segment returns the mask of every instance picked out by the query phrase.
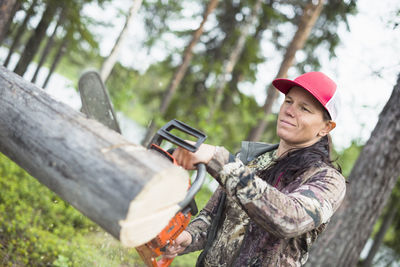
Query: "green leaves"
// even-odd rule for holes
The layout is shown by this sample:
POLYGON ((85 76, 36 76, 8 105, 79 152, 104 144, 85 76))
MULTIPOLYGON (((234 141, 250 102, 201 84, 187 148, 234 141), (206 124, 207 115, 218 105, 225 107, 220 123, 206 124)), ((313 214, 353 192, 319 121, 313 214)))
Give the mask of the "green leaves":
POLYGON ((3 255, 0 265, 11 263, 20 264, 27 266, 47 266, 58 260, 58 264, 67 264, 71 266, 78 261, 85 261, 84 253, 77 249, 82 245, 83 235, 87 233, 92 229, 98 229, 96 226, 71 206, 63 201, 48 189, 42 185, 11 161, 1 154, 0 159, 0 186, 1 190, 0 205, 0 255, 3 255), (64 261, 67 256, 70 261, 64 261))

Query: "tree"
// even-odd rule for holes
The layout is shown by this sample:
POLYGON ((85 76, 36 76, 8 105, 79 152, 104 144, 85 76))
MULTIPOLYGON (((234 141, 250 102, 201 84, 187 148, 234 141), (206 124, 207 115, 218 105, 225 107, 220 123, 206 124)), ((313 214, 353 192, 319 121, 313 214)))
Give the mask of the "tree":
POLYGON ((16 10, 14 5, 20 4, 15 0, 0 0, 0 44, 1 44, 8 30, 10 18, 12 18, 13 10, 16 10))
POLYGON ((237 63, 243 51, 246 40, 250 32, 250 28, 254 25, 258 17, 258 13, 261 7, 262 1, 258 0, 254 5, 250 15, 247 20, 242 26, 240 30, 240 34, 236 44, 233 49, 228 59, 224 62, 223 66, 222 73, 218 75, 216 86, 215 101, 211 103, 211 105, 208 120, 209 121, 213 118, 215 111, 219 106, 222 100, 223 96, 223 91, 225 87, 227 82, 228 76, 231 76, 235 66, 237 63))
MULTIPOLYGON (((288 70, 293 64, 295 57, 296 52, 302 49, 310 33, 312 28, 315 24, 322 10, 324 4, 324 0, 320 0, 315 4, 314 1, 310 1, 303 10, 303 14, 300 19, 297 30, 284 55, 283 60, 281 64, 278 72, 275 78, 286 78, 288 70)), ((271 111, 273 104, 277 98, 278 93, 271 83, 267 91, 267 97, 265 102, 263 106, 264 116, 260 119, 255 127, 251 131, 247 139, 253 141, 259 141, 267 126, 267 118, 271 111)))
POLYGON ((124 26, 119 35, 109 55, 104 61, 101 67, 100 72, 101 79, 105 82, 109 76, 116 62, 124 41, 125 40, 128 33, 129 27, 138 11, 139 10, 142 3, 142 0, 134 0, 131 7, 129 9, 124 26))
POLYGON ((37 52, 39 48, 41 42, 46 35, 46 31, 48 27, 53 19, 53 17, 56 12, 58 7, 57 2, 53 0, 48 2, 45 10, 42 15, 41 19, 25 46, 25 48, 21 55, 21 56, 14 70, 14 72, 21 76, 23 76, 32 60, 37 52))
POLYGON ((310 253, 309 266, 356 266, 361 252, 372 230, 374 224, 381 213, 400 174, 400 132, 400 110, 398 106, 400 99, 400 74, 391 96, 379 116, 379 120, 369 139, 356 162, 348 179, 349 182, 345 199, 341 207, 333 217, 328 227, 313 246, 310 253))
MULTIPOLYGON (((193 32, 191 41, 190 41, 183 54, 182 64, 177 68, 163 96, 159 110, 159 114, 157 115, 162 117, 165 113, 170 103, 172 98, 176 91, 188 68, 193 55, 193 49, 202 34, 204 29, 204 25, 207 21, 208 17, 216 7, 218 3, 218 0, 210 0, 208 5, 205 10, 203 15, 203 19, 198 28, 193 32)), ((155 119, 153 119, 150 124, 145 137, 142 143, 147 144, 150 140, 150 138, 154 135, 156 124, 155 119)))
POLYGON ((15 3, 13 8, 10 14, 8 22, 6 28, 9 30, 7 30, 5 35, 3 39, 4 41, 4 38, 8 38, 6 37, 14 30, 14 26, 13 24, 14 18, 17 12, 18 11, 22 8, 21 7, 23 0, 17 0, 17 2, 15 3))
POLYGON ((391 225, 394 219, 398 209, 398 199, 392 195, 385 213, 382 219, 382 222, 380 227, 374 238, 373 243, 371 247, 365 260, 363 260, 361 266, 364 267, 368 267, 372 266, 372 263, 375 256, 382 244, 386 233, 391 225))
POLYGON ((94 54, 98 55, 98 44, 95 40, 95 37, 89 29, 89 27, 99 23, 99 22, 80 14, 84 4, 92 1, 66 1, 61 3, 63 9, 62 18, 65 16, 65 22, 61 23, 62 31, 61 37, 58 37, 55 41, 54 55, 50 64, 50 67, 42 87, 46 88, 50 79, 64 55, 68 55, 70 59, 76 55, 78 57, 78 61, 70 60, 72 64, 79 65, 80 61, 87 63, 87 54, 94 54))
POLYGON ((67 9, 63 9, 60 14, 58 18, 57 23, 51 35, 48 39, 46 44, 42 52, 41 53, 40 59, 37 65, 36 70, 31 80, 32 83, 35 83, 40 70, 49 54, 54 44, 56 37, 57 32, 60 26, 63 25, 66 15, 67 9))
POLYGON ((45 88, 47 87, 49 81, 61 59, 65 53, 66 53, 68 44, 71 40, 73 32, 74 26, 70 25, 66 32, 64 37, 61 41, 59 45, 47 75, 42 87, 45 88))
POLYGON ((29 8, 26 12, 23 22, 19 25, 16 33, 14 37, 13 38, 10 48, 9 48, 7 57, 3 64, 3 66, 7 67, 10 61, 11 57, 15 50, 18 46, 20 42, 20 40, 24 32, 26 31, 27 25, 30 19, 34 14, 35 12, 35 8, 37 4, 38 0, 33 0, 29 8))

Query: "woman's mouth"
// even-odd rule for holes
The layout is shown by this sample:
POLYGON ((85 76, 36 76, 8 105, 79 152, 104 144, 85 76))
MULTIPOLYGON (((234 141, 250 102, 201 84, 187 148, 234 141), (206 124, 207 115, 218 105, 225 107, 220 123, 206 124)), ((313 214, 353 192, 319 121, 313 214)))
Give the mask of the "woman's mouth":
POLYGON ((285 120, 280 120, 281 122, 282 123, 286 125, 293 126, 294 126, 296 125, 285 120))

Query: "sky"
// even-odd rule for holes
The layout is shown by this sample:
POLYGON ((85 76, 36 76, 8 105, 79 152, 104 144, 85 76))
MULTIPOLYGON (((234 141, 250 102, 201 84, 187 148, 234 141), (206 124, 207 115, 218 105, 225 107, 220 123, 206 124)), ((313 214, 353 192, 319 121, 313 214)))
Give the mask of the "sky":
MULTIPOLYGON (((340 35, 343 43, 337 51, 338 58, 330 61, 326 59, 322 70, 336 77, 342 98, 342 108, 337 127, 332 134, 334 141, 340 141, 346 146, 350 140, 358 139, 363 143, 368 140, 371 132, 377 123, 379 114, 389 98, 397 79, 397 75, 400 74, 400 25, 395 29, 387 24, 388 19, 395 18, 394 11, 400 9, 400 1, 388 0, 378 1, 364 0, 359 2, 359 12, 356 16, 349 19, 351 32, 340 31, 340 35)), ((398 16, 396 21, 400 23, 400 19, 398 16)))

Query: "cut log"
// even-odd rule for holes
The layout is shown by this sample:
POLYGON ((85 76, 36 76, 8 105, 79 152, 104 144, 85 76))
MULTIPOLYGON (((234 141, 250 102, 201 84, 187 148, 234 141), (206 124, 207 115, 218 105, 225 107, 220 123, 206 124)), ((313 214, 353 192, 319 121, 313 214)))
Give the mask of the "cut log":
POLYGON ((184 199, 189 184, 189 174, 183 169, 176 166, 155 151, 130 143, 119 134, 54 99, 44 91, 4 68, 0 66, 0 151, 57 194, 128 247, 135 247, 143 244, 155 237, 167 224, 179 209, 178 203, 184 199))

